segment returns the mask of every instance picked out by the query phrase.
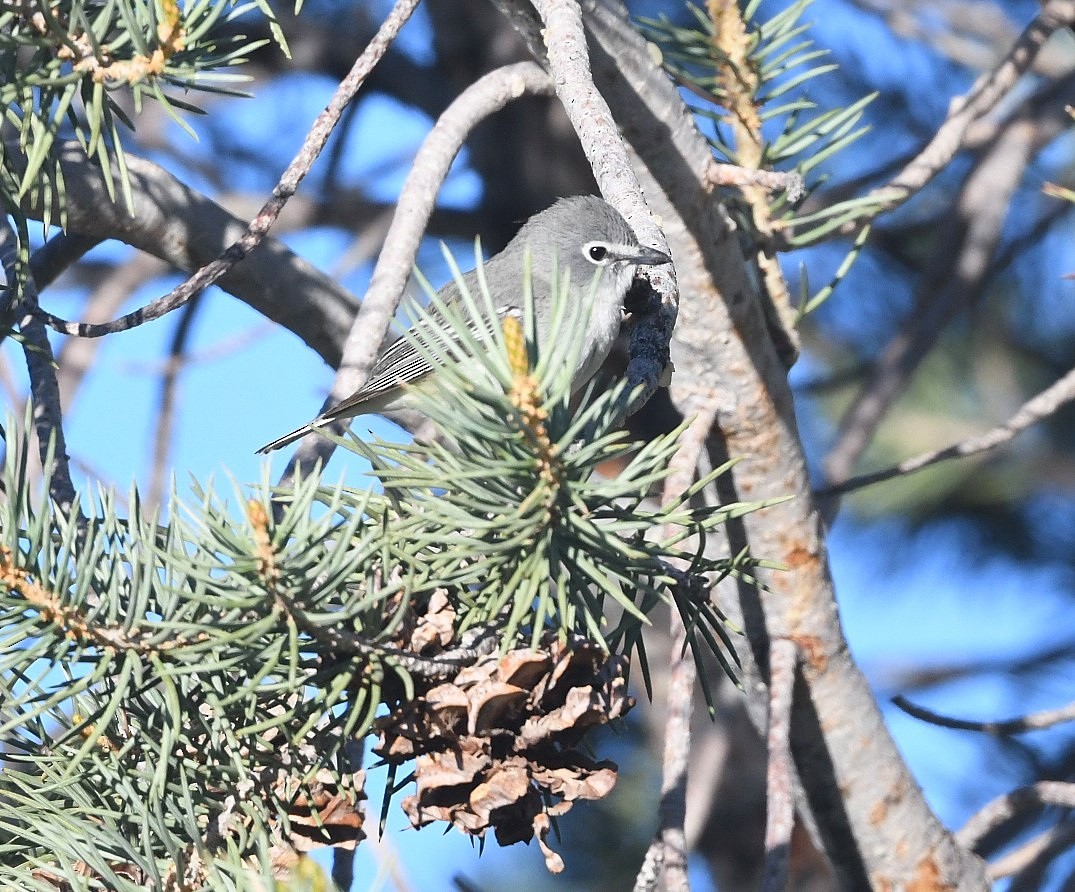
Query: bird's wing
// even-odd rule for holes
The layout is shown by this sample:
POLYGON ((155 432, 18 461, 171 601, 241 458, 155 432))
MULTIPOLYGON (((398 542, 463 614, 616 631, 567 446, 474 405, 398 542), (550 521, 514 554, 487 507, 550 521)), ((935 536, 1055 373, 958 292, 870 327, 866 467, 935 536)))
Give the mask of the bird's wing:
POLYGON ((350 417, 352 409, 389 393, 401 386, 413 382, 435 369, 428 359, 407 337, 401 337, 387 348, 374 365, 366 384, 356 393, 331 407, 322 417, 329 418, 350 417))
MULTIPOLYGON (((402 385, 414 382, 435 370, 436 366, 422 349, 416 346, 411 337, 403 336, 391 344, 377 360, 371 370, 369 379, 361 390, 328 409, 320 418, 327 420, 351 417, 354 409, 389 393, 402 385)), ((443 344, 444 333, 448 328, 448 323, 434 307, 429 307, 429 319, 409 330, 435 349, 443 344)), ((455 283, 449 283, 441 293, 442 298, 455 305, 455 309, 462 312, 468 328, 480 343, 489 337, 486 326, 473 320, 460 304, 455 283)), ((509 315, 522 320, 521 297, 519 302, 499 307, 496 314, 500 320, 509 315)), ((476 274, 472 271, 464 275, 464 282, 473 290, 478 287, 476 274)), ((535 282, 535 290, 541 286, 548 290, 547 284, 535 282)))

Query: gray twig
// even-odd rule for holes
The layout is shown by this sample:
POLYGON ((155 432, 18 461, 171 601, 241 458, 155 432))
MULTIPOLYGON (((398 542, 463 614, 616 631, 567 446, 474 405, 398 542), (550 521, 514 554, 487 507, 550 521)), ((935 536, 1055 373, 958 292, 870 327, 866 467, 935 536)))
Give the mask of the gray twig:
POLYGON ((706 167, 704 174, 704 184, 713 187, 730 187, 741 188, 745 186, 758 186, 770 192, 784 191, 789 202, 794 204, 802 198, 806 190, 805 184, 801 175, 794 171, 782 171, 755 169, 714 161, 706 167))
MULTIPOLYGON (((64 513, 76 510, 76 496, 70 474, 59 389, 52 349, 45 327, 35 315, 37 308, 37 289, 28 269, 22 281, 20 298, 13 308, 18 328, 23 340, 23 347, 29 378, 34 421, 42 467, 49 473, 51 498, 64 513)), ((6 278, 8 297, 18 286, 18 237, 10 221, 5 217, 0 228, 0 257, 6 278)))
MULTIPOLYGON (((979 156, 967 176, 936 240, 937 246, 916 289, 914 310, 881 352, 867 382, 848 407, 840 422, 838 435, 822 465, 833 486, 845 481, 901 391, 956 314, 979 301, 991 273, 1010 200, 1031 160, 1065 128, 1070 120, 1064 109, 1068 96, 1049 87, 1038 92, 1019 113, 1008 118, 990 149, 979 156)), ((835 511, 835 499, 827 507, 830 515, 835 511)))
MULTIPOLYGON (((691 744, 691 720, 697 671, 681 615, 673 609, 670 621, 671 652, 664 745, 658 831, 650 845, 635 881, 634 892, 653 892, 662 878, 664 890, 689 890, 687 870, 687 846, 685 828, 687 779, 691 744)), ((670 472, 664 484, 664 501, 676 499, 691 485, 708 436, 716 420, 716 404, 711 401, 698 406, 693 423, 682 436, 679 447, 670 464, 670 472)), ((671 531, 663 528, 656 536, 665 539, 671 531)))
POLYGON ((833 496, 862 488, 897 477, 913 473, 940 462, 986 452, 1012 440, 1016 435, 1054 413, 1075 398, 1075 368, 1052 385, 1023 404, 1011 418, 988 431, 941 449, 928 451, 887 468, 853 477, 838 483, 819 489, 816 494, 821 498, 833 496))
MULTIPOLYGON (((668 252, 667 240, 646 206, 640 184, 618 126, 605 99, 594 84, 580 5, 574 0, 534 0, 533 5, 542 19, 549 67, 556 86, 556 92, 577 134, 603 196, 624 215, 642 242, 668 252)), ((638 410, 659 387, 668 365, 667 348, 678 312, 679 298, 672 272, 666 265, 647 270, 645 274, 661 298, 661 310, 638 324, 632 334, 627 380, 621 412, 626 415, 638 410), (663 356, 663 362, 653 360, 653 356, 663 356)))
POLYGON ((794 800, 795 774, 790 745, 793 692, 797 660, 797 649, 793 640, 786 638, 774 639, 770 652, 769 721, 767 735, 768 750, 764 873, 761 888, 763 892, 783 892, 787 887, 791 842, 795 813, 794 800))
MULTIPOLYGON (((1025 871, 1037 868, 1042 869, 1052 858, 1061 853, 1069 851, 1075 840, 1075 826, 1067 823, 1052 827, 1005 854, 988 865, 988 872, 991 880, 996 881, 1021 874, 1025 871)), ((1037 883, 1031 888, 1039 887, 1037 883)), ((1024 878, 1020 876, 1017 881, 1024 878)))
POLYGON ((1071 0, 1048 0, 998 65, 978 79, 966 95, 952 100, 948 117, 924 149, 886 185, 872 191, 874 196, 887 199, 886 207, 891 210, 906 201, 948 165, 962 147, 968 128, 991 110, 1011 90, 1022 75, 1030 69, 1041 48, 1054 31, 1075 23, 1075 2, 1071 0))
MULTIPOLYGON (((85 317, 89 319, 109 319, 119 310, 139 286, 168 271, 168 266, 156 258, 142 253, 137 253, 130 259, 109 270, 83 303, 85 317)), ((57 351, 57 372, 60 389, 61 403, 69 414, 72 410, 78 391, 104 342, 96 339, 65 338, 57 351)), ((31 258, 31 268, 34 268, 35 253, 31 258)), ((36 284, 43 287, 34 274, 36 284)))
POLYGON ((1075 721, 1075 702, 1056 709, 1045 710, 999 721, 979 721, 960 719, 943 715, 915 704, 901 695, 892 698, 892 703, 911 716, 932 724, 951 729, 976 731, 996 736, 1005 736, 1050 728, 1056 725, 1075 721))
POLYGON ((1015 790, 994 799, 972 817, 955 835, 956 841, 963 847, 973 850, 987 834, 1000 827, 1019 815, 1034 808, 1051 805, 1075 809, 1075 783, 1042 781, 1015 790))

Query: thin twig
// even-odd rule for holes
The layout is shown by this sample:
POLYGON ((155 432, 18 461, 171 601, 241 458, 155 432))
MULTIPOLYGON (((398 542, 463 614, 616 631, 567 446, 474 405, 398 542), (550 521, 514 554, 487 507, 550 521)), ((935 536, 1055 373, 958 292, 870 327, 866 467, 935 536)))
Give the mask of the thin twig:
MULTIPOLYGON (((1035 18, 1025 29, 1004 58, 993 70, 982 75, 966 95, 952 100, 948 117, 924 149, 886 185, 872 191, 873 196, 886 199, 885 207, 888 211, 899 206, 924 187, 936 174, 947 166, 962 147, 965 134, 969 126, 993 109, 1032 65, 1039 51, 1053 32, 1075 22, 1075 2, 1071 0, 1048 0, 1035 18)), ((848 223, 851 228, 858 224, 848 223)))
POLYGON ((1036 866, 1044 858, 1068 851, 1075 842, 1075 825, 1067 823, 1052 827, 1029 840, 1025 843, 989 864, 988 869, 990 879, 996 881, 1013 876, 1036 866))
MULTIPOLYGON (((691 739, 690 727, 697 670, 680 612, 672 610, 670 621, 670 671, 668 688, 658 831, 646 854, 634 886, 635 892, 652 892, 663 878, 663 890, 689 890, 685 825, 687 781, 691 739)), ((698 407, 692 424, 682 436, 678 450, 670 463, 670 472, 664 484, 664 501, 677 500, 692 482, 708 436, 716 418, 716 403, 709 401, 698 407)), ((672 532, 663 528, 656 537, 665 538, 672 532)))
MULTIPOLYGON (((345 343, 342 360, 326 406, 342 400, 362 386, 379 352, 410 276, 421 240, 441 186, 455 158, 471 131, 485 119, 522 95, 547 95, 552 93, 552 84, 547 74, 535 63, 525 62, 506 66, 485 75, 461 93, 441 115, 419 149, 404 185, 369 286, 345 343)), ((284 476, 288 478, 295 463, 311 468, 318 459, 327 460, 334 447, 328 438, 308 438, 296 453, 284 476)))
POLYGON ((960 730, 970 730, 997 736, 1011 735, 1049 728, 1059 724, 1075 721, 1075 702, 1056 709, 1042 711, 1000 721, 977 721, 954 718, 940 714, 915 704, 901 695, 896 695, 890 702, 911 716, 938 726, 960 730))
MULTIPOLYGON (((22 285, 21 298, 14 310, 18 328, 23 340, 23 349, 29 378, 35 428, 42 467, 49 475, 50 497, 65 514, 75 509, 76 496, 70 473, 59 388, 52 349, 45 327, 35 315, 37 308, 37 289, 28 269, 22 285), (51 467, 49 462, 51 448, 51 467)), ((15 290, 18 277, 17 264, 18 238, 12 225, 5 215, 0 226, 0 258, 6 278, 6 289, 9 295, 15 290)))
POLYGON ((970 456, 991 450, 1009 441, 1022 431, 1055 413, 1063 406, 1075 399, 1075 368, 1052 385, 1023 404, 1013 416, 1002 424, 982 434, 974 436, 944 448, 923 453, 888 468, 850 478, 844 481, 819 489, 816 494, 821 498, 845 493, 917 471, 943 461, 970 456))
POLYGON ((764 874, 761 886, 762 892, 782 892, 787 888, 791 843, 795 814, 794 795, 795 775, 790 746, 790 727, 797 658, 797 647, 792 639, 778 638, 773 641, 769 656, 770 669, 769 718, 767 737, 768 760, 767 771, 765 854, 764 874))
POLYGON ((411 15, 419 0, 398 0, 381 27, 340 84, 326 108, 321 112, 308 133, 302 146, 284 172, 269 198, 238 240, 232 244, 217 258, 201 268, 175 289, 142 308, 108 323, 98 324, 73 323, 43 311, 38 311, 39 316, 51 327, 66 334, 84 337, 98 337, 132 328, 162 316, 184 305, 194 296, 215 282, 234 265, 245 258, 263 239, 320 154, 344 111, 411 15))
MULTIPOLYGON (((846 480, 886 416, 892 404, 957 313, 981 299, 1003 231, 1002 223, 1021 177, 1035 155, 1068 125, 1063 98, 1050 87, 1039 92, 1030 103, 1033 108, 1009 117, 992 147, 977 158, 961 187, 959 195, 936 240, 938 246, 916 288, 914 308, 899 331, 883 349, 866 384, 844 413, 836 440, 822 464, 832 486, 846 480)), ((831 516, 839 502, 830 498, 825 511, 831 516)))
POLYGON ((1038 807, 1051 805, 1067 808, 1075 808, 1075 784, 1051 781, 1042 781, 1012 791, 993 800, 973 816, 955 835, 956 841, 966 849, 974 850, 987 835, 1022 813, 1038 807))
POLYGON ((769 192, 785 191, 788 202, 795 203, 805 194, 805 184, 801 175, 794 171, 781 171, 758 169, 713 161, 704 171, 704 182, 706 186, 740 188, 750 186, 759 187, 769 192))
POLYGON ((168 456, 173 436, 175 416, 175 397, 179 376, 185 363, 187 345, 198 310, 205 304, 200 295, 196 295, 185 307, 175 328, 169 350, 167 361, 161 375, 158 400, 157 423, 154 438, 153 464, 147 502, 151 511, 161 504, 164 494, 165 485, 168 478, 168 456))

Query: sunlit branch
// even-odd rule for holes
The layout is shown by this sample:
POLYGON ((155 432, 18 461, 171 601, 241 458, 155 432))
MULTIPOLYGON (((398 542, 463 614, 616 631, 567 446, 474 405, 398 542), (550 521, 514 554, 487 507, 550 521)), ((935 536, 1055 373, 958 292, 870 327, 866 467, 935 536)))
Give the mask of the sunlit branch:
POLYGON ((1072 370, 1048 388, 1024 403, 1014 415, 1005 422, 982 434, 974 436, 944 448, 923 453, 888 468, 860 475, 817 490, 818 497, 828 497, 853 491, 898 477, 913 473, 935 464, 952 459, 963 458, 989 451, 1008 442, 1024 430, 1050 416, 1075 398, 1075 370, 1072 370))

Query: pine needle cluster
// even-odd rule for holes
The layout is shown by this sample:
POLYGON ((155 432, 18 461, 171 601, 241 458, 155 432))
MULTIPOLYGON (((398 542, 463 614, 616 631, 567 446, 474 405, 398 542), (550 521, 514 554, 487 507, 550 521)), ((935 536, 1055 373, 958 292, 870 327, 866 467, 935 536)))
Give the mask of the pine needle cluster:
MULTIPOLYGON (((7 442, 0 514, 0 734, 7 761, 0 785, 0 887, 40 889, 253 888, 293 869, 300 854, 317 845, 354 844, 362 837, 363 742, 391 716, 403 714, 442 683, 513 652, 513 665, 546 666, 548 692, 563 684, 543 653, 602 674, 614 665, 623 685, 631 657, 645 665, 644 630, 655 607, 669 602, 682 612, 696 655, 714 653, 731 673, 735 660, 731 636, 708 591, 714 580, 750 566, 745 557, 720 562, 703 557, 704 542, 723 522, 758 506, 695 507, 691 498, 707 479, 661 505, 653 499, 677 445, 678 432, 638 445, 616 428, 617 389, 592 390, 573 406, 567 369, 580 347, 574 336, 539 352, 530 310, 477 332, 440 307, 459 335, 451 345, 432 339, 423 345, 443 367, 426 409, 445 437, 429 444, 349 440, 381 485, 362 490, 324 485, 314 472, 281 491, 268 483, 234 491, 238 512, 211 491, 196 489, 192 505, 173 499, 167 517, 145 516, 136 490, 123 517, 114 494, 102 489, 71 514, 62 514, 29 483, 27 443, 7 442), (597 465, 614 458, 625 466, 614 478, 595 474, 597 465)), ((576 728, 542 732, 542 757, 559 759, 595 719, 592 709, 576 728)), ((529 701, 529 714, 554 700, 563 716, 563 697, 529 701)), ((466 296, 477 319, 490 297, 466 296)), ((483 720, 475 716, 459 733, 480 734, 483 720)), ((613 718, 626 704, 619 693, 613 718)))
MULTIPOLYGON (((693 95, 695 113, 711 122, 714 129, 710 142, 718 159, 760 170, 789 169, 799 173, 815 189, 826 179, 815 177, 818 167, 862 137, 870 128, 861 122, 866 108, 877 95, 871 93, 844 107, 822 108, 809 94, 809 83, 834 72, 838 66, 826 60, 830 52, 817 47, 809 35, 811 25, 803 19, 813 0, 796 0, 766 19, 760 16, 761 0, 751 0, 741 9, 735 4, 709 2, 704 8, 688 5, 694 22, 686 27, 664 18, 641 23, 649 35, 661 48, 666 69, 693 95)), ((862 215, 864 202, 844 201, 809 215, 796 214, 783 193, 773 200, 772 212, 787 246, 800 247, 815 243, 862 215)), ((868 207, 884 207, 882 202, 871 196, 868 207)))
MULTIPOLYGON (((192 92, 239 95, 234 86, 245 78, 231 70, 267 41, 250 39, 234 31, 234 23, 256 8, 269 19, 275 39, 287 50, 268 0, 237 3, 197 0, 183 4, 173 0, 88 0, 29 1, 0 3, 0 202, 16 222, 24 256, 28 237, 25 214, 19 208, 39 207, 44 225, 65 225, 66 214, 64 174, 57 146, 61 140, 76 140, 102 170, 111 198, 121 194, 129 209, 133 204, 124 152, 125 131, 131 131, 145 101, 156 102, 182 127, 192 133, 182 115, 201 112, 188 98, 192 92)), ((25 255, 19 273, 25 276, 25 255)))

